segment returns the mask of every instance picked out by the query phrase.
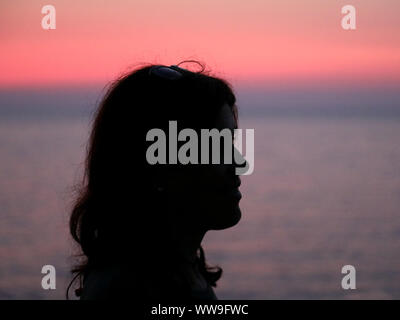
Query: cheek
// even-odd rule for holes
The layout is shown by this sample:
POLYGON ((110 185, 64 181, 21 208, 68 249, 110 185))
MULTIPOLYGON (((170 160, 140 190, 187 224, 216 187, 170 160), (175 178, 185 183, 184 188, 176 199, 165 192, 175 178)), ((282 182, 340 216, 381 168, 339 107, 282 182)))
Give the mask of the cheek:
POLYGON ((213 192, 224 187, 228 183, 233 179, 234 173, 232 165, 218 164, 220 165, 209 165, 206 171, 205 169, 199 180, 201 181, 202 185, 206 187, 205 189, 211 190, 213 192))
POLYGON ((232 180, 232 165, 203 165, 205 166, 193 172, 188 170, 188 171, 180 173, 169 180, 169 189, 177 194, 181 194, 190 195, 190 197, 209 197, 213 195, 226 185, 227 181, 232 180))

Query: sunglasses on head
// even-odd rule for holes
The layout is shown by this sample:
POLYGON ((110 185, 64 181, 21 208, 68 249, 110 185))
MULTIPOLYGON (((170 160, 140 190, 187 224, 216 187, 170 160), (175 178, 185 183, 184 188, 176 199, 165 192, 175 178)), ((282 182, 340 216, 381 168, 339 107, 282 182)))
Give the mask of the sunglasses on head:
POLYGON ((184 76, 182 71, 188 71, 185 69, 181 68, 176 65, 167 66, 159 65, 155 65, 157 66, 152 66, 149 71, 149 75, 151 76, 153 75, 158 77, 161 78, 169 80, 175 80, 179 79, 184 76))

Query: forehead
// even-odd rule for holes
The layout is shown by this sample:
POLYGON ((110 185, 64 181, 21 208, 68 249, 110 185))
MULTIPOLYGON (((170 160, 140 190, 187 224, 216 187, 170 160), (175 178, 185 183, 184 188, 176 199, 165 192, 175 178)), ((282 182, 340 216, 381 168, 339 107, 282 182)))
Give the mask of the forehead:
POLYGON ((237 122, 235 118, 234 113, 232 109, 228 104, 224 104, 221 108, 218 114, 217 119, 216 127, 219 129, 226 129, 224 128, 232 129, 236 129, 237 127, 237 122))

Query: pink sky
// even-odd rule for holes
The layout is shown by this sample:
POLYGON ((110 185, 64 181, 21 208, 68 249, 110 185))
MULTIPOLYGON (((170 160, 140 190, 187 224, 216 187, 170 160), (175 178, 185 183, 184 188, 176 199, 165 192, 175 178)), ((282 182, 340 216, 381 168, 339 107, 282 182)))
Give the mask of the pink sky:
POLYGON ((197 59, 206 63, 215 74, 224 77, 233 82, 268 83, 319 83, 400 84, 400 2, 396 0, 281 0, 277 1, 259 0, 203 0, 199 1, 177 0, 116 0, 112 1, 98 0, 79 1, 63 0, 40 1, 34 0, 2 0, 0 4, 0 87, 59 85, 104 84, 140 62, 175 64, 184 59, 197 59), (357 31, 346 31, 341 28, 341 7, 347 4, 353 4, 357 10, 357 31), (41 28, 42 5, 53 4, 57 11, 57 29, 48 31, 41 28))

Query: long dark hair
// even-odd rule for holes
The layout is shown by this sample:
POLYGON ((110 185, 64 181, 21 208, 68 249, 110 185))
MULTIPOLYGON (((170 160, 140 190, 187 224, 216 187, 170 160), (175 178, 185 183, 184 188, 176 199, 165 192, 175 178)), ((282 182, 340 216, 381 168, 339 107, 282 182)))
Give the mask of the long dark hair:
MULTIPOLYGON (((197 72, 192 72, 185 69, 180 70, 183 76, 177 80, 168 80, 153 76, 149 72, 153 65, 142 66, 115 81, 108 90, 96 111, 87 150, 84 177, 73 206, 69 224, 72 237, 80 247, 80 257, 71 272, 75 275, 67 290, 67 295, 72 284, 78 279, 79 288, 74 292, 79 296, 85 278, 89 271, 117 260, 122 261, 129 260, 140 275, 153 274, 155 261, 162 262, 165 269, 173 270, 180 258, 175 256, 173 239, 168 232, 169 219, 164 213, 166 200, 154 188, 153 177, 162 175, 168 169, 167 165, 160 169, 148 164, 145 157, 145 142, 146 132, 152 128, 165 128, 169 120, 179 120, 185 127, 198 128, 211 128, 221 107, 226 104, 236 111, 236 98, 230 85, 225 80, 211 76, 200 63, 196 62, 203 68, 197 72)), ((222 273, 221 267, 210 267, 206 263, 203 247, 199 247, 197 261, 201 272, 210 285, 215 286, 222 273)))

